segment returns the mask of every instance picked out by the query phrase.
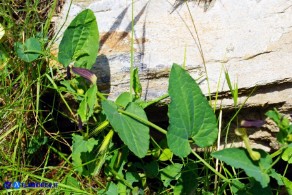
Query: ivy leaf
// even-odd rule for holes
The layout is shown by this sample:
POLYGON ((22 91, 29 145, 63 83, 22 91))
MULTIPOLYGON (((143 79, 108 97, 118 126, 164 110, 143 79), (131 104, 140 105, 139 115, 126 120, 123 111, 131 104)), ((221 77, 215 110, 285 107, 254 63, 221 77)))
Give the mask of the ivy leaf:
POLYGON ((261 158, 260 160, 255 162, 250 158, 248 153, 246 149, 240 148, 228 148, 226 149, 215 152, 214 151, 211 155, 216 158, 227 163, 227 164, 236 168, 241 168, 245 171, 248 176, 253 177, 256 181, 260 182, 260 183, 263 188, 267 187, 270 180, 269 173, 268 175, 267 170, 270 166, 272 162, 271 158, 268 154, 263 151, 259 151, 261 154, 261 158))
POLYGON ((99 35, 98 28, 95 15, 91 10, 87 9, 77 15, 73 20, 65 31, 63 37, 59 46, 58 60, 66 67, 73 61, 75 61, 74 67, 81 67, 91 69, 92 65, 95 63, 99 47, 99 35))
MULTIPOLYGON (((102 107, 109 121, 121 139, 129 148, 135 155, 141 158, 145 156, 148 150, 149 146, 149 138, 150 140, 149 131, 149 127, 130 117, 122 114, 118 112, 118 106, 113 102, 105 99, 102 103, 102 107)), ((132 102, 128 104, 125 110, 126 111, 146 120, 148 119, 144 111, 138 104, 132 102)))
POLYGON ((83 170, 82 160, 81 156, 83 152, 84 153, 91 152, 94 147, 94 146, 98 144, 98 141, 93 138, 91 138, 87 140, 84 139, 83 136, 77 135, 78 134, 74 134, 72 135, 73 139, 73 143, 72 156, 73 163, 75 170, 82 174, 83 170))
POLYGON ((173 152, 176 155, 180 157, 186 157, 191 152, 191 148, 188 139, 192 138, 197 145, 201 147, 211 146, 216 139, 218 131, 216 119, 215 115, 206 98, 202 93, 197 83, 189 74, 186 70, 175 64, 173 64, 170 75, 168 92, 171 99, 168 112, 170 125, 168 130, 167 137, 169 147, 173 152))

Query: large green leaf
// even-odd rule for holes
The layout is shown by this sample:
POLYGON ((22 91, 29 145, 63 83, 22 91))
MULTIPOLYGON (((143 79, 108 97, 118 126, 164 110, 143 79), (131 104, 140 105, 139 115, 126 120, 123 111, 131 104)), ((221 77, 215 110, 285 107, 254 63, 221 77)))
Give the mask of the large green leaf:
POLYGON ((258 151, 261 153, 261 158, 260 160, 255 162, 250 158, 248 153, 246 149, 240 148, 228 148, 226 149, 215 152, 214 151, 211 155, 216 158, 223 161, 229 165, 234 167, 236 168, 240 168, 244 170, 248 176, 253 177, 256 181, 260 182, 260 183, 263 188, 267 187, 270 180, 269 174, 269 171, 267 171, 270 167, 272 160, 270 156, 266 153, 262 151, 258 151))
MULTIPOLYGON (((135 155, 141 158, 145 156, 148 150, 149 146, 149 141, 150 137, 149 132, 149 127, 130 117, 122 114, 118 112, 118 107, 114 102, 107 100, 103 100, 102 105, 103 109, 107 117, 114 129, 122 140, 135 155)), ((143 109, 135 103, 129 103, 125 110, 126 111, 139 117, 147 120, 147 117, 143 109)))
POLYGON ((94 14, 91 10, 87 9, 77 15, 65 31, 63 37, 59 46, 59 51, 58 58, 59 62, 63 64, 66 68, 72 61, 75 61, 75 66, 90 69, 94 63, 96 59, 99 47, 99 34, 96 19, 94 14))
POLYGON ((169 86, 168 90, 171 100, 168 112, 170 125, 168 130, 167 137, 169 147, 175 155, 182 157, 186 157, 190 153, 191 149, 188 139, 192 138, 197 145, 201 147, 211 146, 216 139, 218 130, 217 129, 216 117, 206 98, 202 93, 198 85, 188 72, 179 66, 175 64, 172 67, 169 80, 169 86))

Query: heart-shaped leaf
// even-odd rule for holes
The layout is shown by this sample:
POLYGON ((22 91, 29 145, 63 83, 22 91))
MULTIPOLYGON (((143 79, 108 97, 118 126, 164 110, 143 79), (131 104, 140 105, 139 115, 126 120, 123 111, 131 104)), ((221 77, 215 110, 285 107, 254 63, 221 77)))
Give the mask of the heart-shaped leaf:
POLYGON ((79 67, 90 69, 94 63, 96 59, 99 47, 99 34, 96 19, 94 14, 91 10, 87 9, 77 15, 65 31, 63 37, 59 46, 59 51, 58 58, 59 62, 63 64, 66 68, 72 61, 76 61, 75 62, 74 66, 79 67))
MULTIPOLYGON (((118 112, 118 106, 113 102, 105 99, 102 103, 102 107, 107 117, 114 129, 122 140, 135 155, 141 158, 145 156, 148 150, 149 146, 149 141, 150 137, 149 132, 149 127, 138 121, 130 117, 125 115, 118 112)), ((125 110, 126 111, 139 117, 147 120, 147 117, 144 111, 137 103, 132 102, 128 104, 125 110)))
POLYGON ((170 75, 168 92, 171 99, 168 112, 170 125, 168 129, 167 138, 169 147, 176 156, 185 157, 190 153, 191 149, 188 138, 192 138, 197 145, 201 147, 211 146, 216 139, 218 131, 215 115, 206 98, 202 93, 196 81, 190 76, 188 72, 181 67, 175 64, 173 64, 170 75))

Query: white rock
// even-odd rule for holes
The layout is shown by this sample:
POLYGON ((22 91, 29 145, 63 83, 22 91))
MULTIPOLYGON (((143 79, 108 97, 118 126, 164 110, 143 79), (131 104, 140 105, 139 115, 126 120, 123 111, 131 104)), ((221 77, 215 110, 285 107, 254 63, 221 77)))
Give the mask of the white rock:
MULTIPOLYGON (((292 68, 292 0, 243 0, 234 2, 229 0, 213 0, 207 10, 203 2, 199 5, 194 1, 188 1, 190 14, 186 3, 170 0, 141 0, 134 3, 134 15, 135 19, 134 34, 135 66, 140 68, 140 74, 145 100, 151 100, 167 92, 168 76, 172 63, 182 64, 186 55, 187 68, 194 78, 199 78, 200 85, 204 93, 208 95, 208 84, 206 80, 206 74, 203 63, 205 59, 210 91, 213 95, 219 89, 219 94, 223 94, 229 90, 224 78, 223 67, 227 69, 232 81, 237 82, 242 96, 239 100, 242 104, 252 88, 258 86, 261 91, 254 94, 246 104, 251 105, 258 105, 284 103, 290 110, 292 106, 292 68), (196 26, 197 36, 192 21, 192 17, 196 26), (199 46, 198 36, 200 41, 201 50, 199 46), (204 60, 201 53, 202 48, 204 60), (175 8, 178 3, 181 5, 175 8)), ((129 89, 129 78, 131 39, 131 0, 102 0, 80 1, 74 0, 69 12, 68 19, 61 33, 70 22, 81 10, 89 8, 94 11, 98 22, 102 43, 99 55, 103 55, 101 62, 106 64, 97 63, 93 69, 100 75, 100 82, 110 82, 110 98, 114 99, 118 94, 129 89)), ((61 26, 68 11, 69 1, 67 1, 61 15, 57 21, 57 27, 61 26)), ((222 100, 223 106, 232 106, 233 100, 219 96, 222 100)))

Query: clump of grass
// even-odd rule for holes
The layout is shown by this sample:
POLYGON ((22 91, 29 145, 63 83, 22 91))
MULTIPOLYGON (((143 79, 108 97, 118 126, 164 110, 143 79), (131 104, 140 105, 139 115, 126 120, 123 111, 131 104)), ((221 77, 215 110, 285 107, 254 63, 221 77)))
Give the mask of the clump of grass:
MULTIPOLYGON (((43 114, 44 110, 41 110, 41 101, 42 97, 48 90, 47 80, 44 73, 49 72, 48 65, 50 40, 53 34, 52 25, 52 18, 60 6, 62 1, 53 0, 47 1, 43 0, 31 1, 18 1, 8 0, 0 2, 0 22, 5 30, 5 35, 0 44, 0 50, 1 56, 5 55, 8 60, 5 64, 0 60, 0 142, 2 147, 0 147, 0 194, 3 189, 2 182, 9 181, 40 181, 47 177, 57 182, 66 169, 59 170, 56 174, 56 169, 62 168, 67 162, 65 156, 52 146, 42 148, 42 143, 48 142, 46 134, 49 133, 43 125, 51 119, 50 113, 45 118, 43 114), (14 48, 16 42, 23 42, 30 37, 37 37, 41 42, 45 55, 33 62, 29 63, 20 60, 16 55, 14 48), (55 167, 48 167, 50 163, 49 159, 55 156, 61 157, 59 162, 64 162, 55 167)), ((57 136, 53 135, 49 139, 61 140, 57 136)), ((54 108, 50 106, 46 112, 51 113, 54 108)))

